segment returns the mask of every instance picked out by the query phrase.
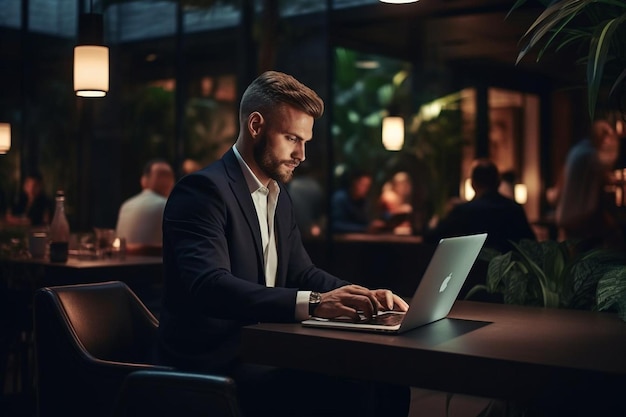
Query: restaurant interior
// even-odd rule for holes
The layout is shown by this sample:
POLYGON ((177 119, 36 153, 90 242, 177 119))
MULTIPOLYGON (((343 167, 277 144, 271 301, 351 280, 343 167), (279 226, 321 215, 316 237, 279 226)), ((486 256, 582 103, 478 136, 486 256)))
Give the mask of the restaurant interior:
MULTIPOLYGON (((434 247, 422 243, 422 234, 434 216, 443 216, 450 201, 472 199, 468 183, 473 160, 485 157, 491 159, 501 173, 510 173, 513 198, 522 206, 539 242, 559 239, 554 217, 555 203, 551 196, 560 180, 569 148, 589 133, 591 119, 582 47, 574 44, 549 49, 533 48, 518 61, 525 33, 545 8, 540 1, 527 1, 513 11, 514 0, 420 0, 405 4, 391 4, 376 0, 0 0, 0 179, 0 210, 2 217, 21 190, 23 178, 33 170, 42 173, 46 193, 52 197, 59 188, 65 192, 65 210, 72 234, 89 234, 96 229, 114 229, 121 203, 139 191, 143 165, 153 157, 170 161, 178 179, 185 173, 184 162, 192 160, 204 166, 219 159, 233 144, 238 135, 237 106, 244 88, 264 70, 288 72, 316 91, 325 102, 325 115, 315 123, 313 140, 307 145, 307 159, 293 176, 312 178, 321 192, 318 214, 301 234, 314 263, 340 276, 357 277, 364 286, 384 285, 409 298, 418 284, 412 278, 424 271, 434 247), (331 226, 331 197, 351 170, 366 169, 373 175, 369 201, 374 207, 388 182, 399 172, 406 173, 411 185, 411 215, 401 228, 395 225, 370 233, 336 233, 331 226), (81 96, 75 82, 75 47, 91 42, 107 47, 108 71, 92 96, 81 96)), ((34 415, 33 384, 28 378, 32 346, 27 341, 3 354, 3 403, 17 415, 34 415), (28 356, 20 371, 19 354, 28 356)), ((622 142, 625 136, 623 107, 606 98, 610 85, 602 87, 594 115, 610 121, 622 142)), ((625 199, 623 182, 608 190, 620 215, 625 199)), ((10 256, 10 229, 2 226, 2 257, 10 256)), ((613 170, 623 179, 626 172, 626 155, 621 151, 613 170)), ((147 290, 144 302, 158 314, 158 296, 147 290)), ((467 286, 481 283, 487 268, 482 265, 467 286)), ((3 283, 16 283, 5 264, 3 283)), ((141 273, 161 274, 151 263, 141 273)), ((93 279, 107 279, 100 270, 93 279)))

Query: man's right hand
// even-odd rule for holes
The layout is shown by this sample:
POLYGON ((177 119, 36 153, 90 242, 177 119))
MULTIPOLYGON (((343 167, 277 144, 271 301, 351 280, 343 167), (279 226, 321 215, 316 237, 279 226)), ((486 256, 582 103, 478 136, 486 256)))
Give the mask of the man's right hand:
POLYGON ((349 317, 354 321, 360 321, 364 315, 368 320, 380 310, 387 310, 388 308, 382 305, 376 298, 374 292, 364 287, 357 285, 347 285, 325 293, 321 293, 321 302, 315 310, 314 315, 321 318, 333 318, 342 316, 349 317))

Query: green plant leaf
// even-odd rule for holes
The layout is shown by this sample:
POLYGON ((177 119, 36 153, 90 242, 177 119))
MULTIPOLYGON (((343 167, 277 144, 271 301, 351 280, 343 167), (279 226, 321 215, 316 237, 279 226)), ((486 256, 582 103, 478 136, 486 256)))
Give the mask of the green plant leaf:
POLYGON ((511 242, 517 250, 524 260, 527 266, 529 271, 533 273, 539 282, 542 287, 548 287, 548 282, 545 274, 543 270, 539 266, 531 257, 530 252, 526 252, 521 245, 511 242))
POLYGON ((624 318, 624 314, 626 314, 626 300, 626 267, 612 269, 602 276, 598 283, 597 290, 597 307, 599 311, 604 311, 615 307, 620 309, 621 318, 624 318))
POLYGON ((622 82, 626 79, 626 67, 620 74, 612 86, 609 93, 609 96, 613 96, 613 95, 622 82))
POLYGON ((499 289, 501 280, 505 276, 512 267, 512 252, 507 253, 499 256, 494 257, 490 262, 488 266, 487 275, 487 287, 489 292, 495 292, 499 289))
MULTIPOLYGON (((542 40, 547 33, 548 33, 563 20, 571 21, 572 18, 579 14, 582 9, 587 6, 590 0, 563 0, 547 8, 533 23, 522 37, 524 39, 530 36, 530 38, 520 52, 517 59, 516 64, 520 62, 523 57, 538 43, 542 40)), ((551 41, 544 43, 544 49, 548 47, 551 41)), ((562 28, 555 31, 558 33, 562 28)))
POLYGON ((587 82, 589 90, 588 96, 590 117, 593 119, 598 95, 609 48, 613 35, 619 26, 626 18, 626 14, 619 17, 611 19, 604 24, 597 27, 592 37, 589 52, 589 58, 587 68, 587 82))

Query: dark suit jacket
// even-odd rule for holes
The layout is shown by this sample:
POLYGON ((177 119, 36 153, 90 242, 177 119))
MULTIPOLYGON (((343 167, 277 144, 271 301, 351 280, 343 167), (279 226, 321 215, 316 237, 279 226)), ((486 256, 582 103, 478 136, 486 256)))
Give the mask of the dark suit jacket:
POLYGON ((313 290, 324 292, 348 284, 314 266, 303 246, 288 192, 282 184, 275 216, 278 262, 276 288, 267 288, 265 283, 260 229, 252 198, 235 154, 231 149, 218 161, 201 170, 182 178, 171 193, 164 212, 163 231, 163 257, 165 272, 163 305, 160 317, 160 351, 162 360, 178 367, 210 370, 221 369, 237 358, 240 327, 257 322, 294 322, 295 316, 296 294, 298 290, 313 290))
POLYGON ((447 216, 440 221, 436 228, 425 232, 424 237, 425 242, 437 243, 441 238, 487 232, 488 236, 485 245, 504 253, 514 249, 509 240, 517 242, 522 239, 536 239, 535 235, 530 226, 522 206, 497 192, 491 192, 465 203, 460 204, 454 207, 447 216))

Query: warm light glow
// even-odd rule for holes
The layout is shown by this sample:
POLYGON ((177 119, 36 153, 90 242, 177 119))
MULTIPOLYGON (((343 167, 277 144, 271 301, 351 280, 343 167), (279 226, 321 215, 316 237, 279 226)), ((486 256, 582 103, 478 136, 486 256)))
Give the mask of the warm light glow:
POLYGON ((514 189, 514 198, 517 203, 522 205, 526 203, 528 198, 528 194, 526 185, 524 184, 515 184, 514 189))
POLYGON ((105 96, 109 89, 109 51, 106 46, 84 45, 79 45, 74 48, 74 89, 77 95, 83 97, 101 97, 105 96))
POLYGON ((385 117, 382 121, 382 141, 385 149, 392 151, 397 151, 401 149, 404 143, 404 119, 401 117, 385 117))
POLYGON ((475 195, 475 191, 472 185, 472 181, 471 178, 467 178, 464 182, 464 194, 465 200, 469 201, 473 199, 475 195))
POLYGON ((11 131, 9 123, 0 123, 0 154, 6 154, 10 150, 11 146, 11 131))

